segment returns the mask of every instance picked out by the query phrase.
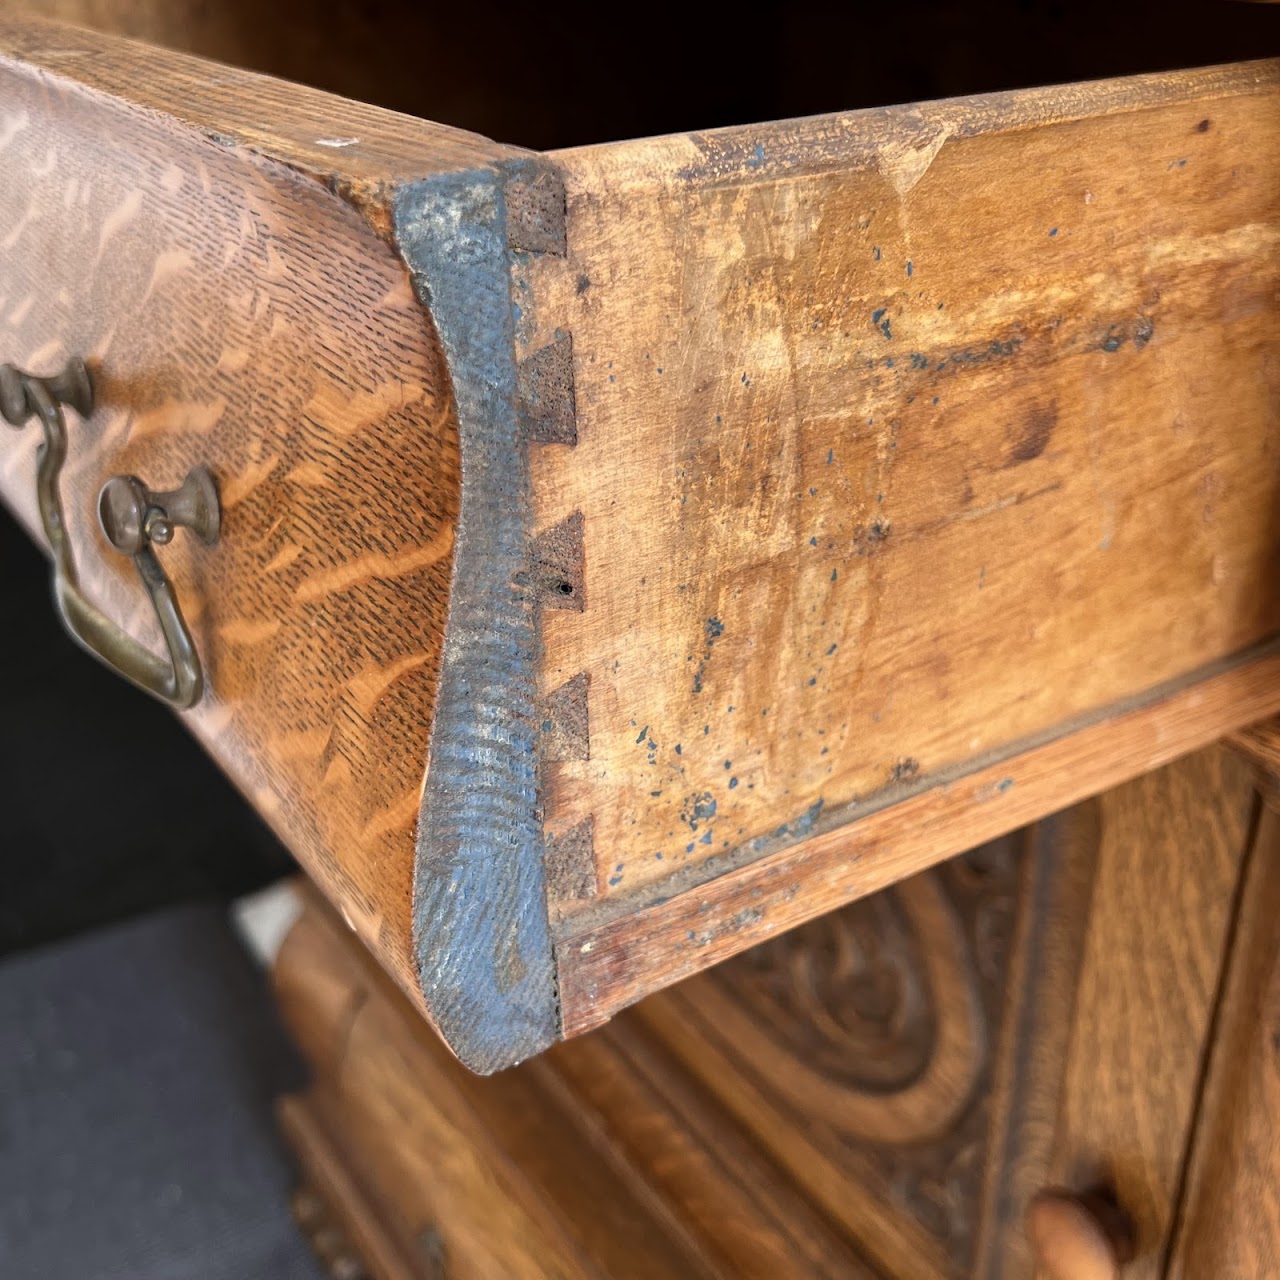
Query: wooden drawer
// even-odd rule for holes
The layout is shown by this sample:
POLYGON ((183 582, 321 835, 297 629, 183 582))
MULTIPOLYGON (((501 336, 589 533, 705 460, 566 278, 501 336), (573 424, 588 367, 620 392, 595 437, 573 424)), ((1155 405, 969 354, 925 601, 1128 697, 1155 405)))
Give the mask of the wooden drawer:
MULTIPOLYGON (((182 535, 160 552, 204 669, 204 698, 183 716, 464 1061, 491 1071, 601 1022, 630 1002, 783 930, 1178 756, 1280 708, 1275 528, 1279 175, 1258 159, 1275 149, 1280 68, 1264 63, 857 113, 538 155, 260 77, 51 24, 0 22, 0 134, 9 177, 0 193, 0 355, 40 375, 83 355, 97 389, 94 414, 70 419, 62 492, 72 555, 89 599, 153 651, 161 644, 135 574, 94 522, 100 485, 121 473, 170 488, 195 464, 216 474, 224 519, 213 548, 182 535)), ((0 442, 3 496, 35 532, 35 425, 0 442)))
POLYGON ((1035 1272, 1022 1220, 1036 1193, 1058 1186, 1075 1193, 1106 1189, 1132 1223, 1126 1280, 1164 1275, 1177 1238, 1192 1258, 1177 1275, 1244 1280, 1266 1277, 1277 1236, 1266 1162, 1275 1158, 1265 1094, 1275 1071, 1258 1054, 1248 1058, 1248 1088, 1215 1085, 1201 1103, 1202 1066, 1239 1062, 1238 1038, 1259 1046, 1255 979, 1225 981, 1228 1009, 1250 1010, 1210 1050, 1225 968, 1242 952, 1234 921, 1245 867, 1244 915, 1273 922, 1273 822, 1255 840, 1256 801, 1248 768, 1219 748, 1179 763, 799 928, 649 999, 610 1024, 493 1080, 472 1079, 445 1056, 322 912, 309 911, 287 941, 277 968, 279 998, 317 1083, 284 1107, 307 1177, 352 1230, 371 1229, 412 1276, 430 1274, 411 1242, 428 1236, 449 1259, 449 1275, 877 1276, 902 1280, 1087 1280, 1081 1269, 1035 1272), (326 1169, 341 1168, 359 1190, 330 1184, 326 1169))

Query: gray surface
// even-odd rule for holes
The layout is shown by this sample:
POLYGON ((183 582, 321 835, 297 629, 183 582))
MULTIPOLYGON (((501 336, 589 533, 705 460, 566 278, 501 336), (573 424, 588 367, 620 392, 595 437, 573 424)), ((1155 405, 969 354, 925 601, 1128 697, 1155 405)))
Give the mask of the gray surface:
POLYGON ((526 160, 496 169, 441 175, 402 187, 395 203, 395 235, 421 301, 429 308, 445 352, 456 405, 463 479, 446 629, 418 829, 413 912, 419 983, 431 1021, 463 1063, 479 1073, 493 1072, 530 1056, 557 1040, 559 1017, 544 882, 543 836, 538 804, 534 602, 528 579, 530 526, 528 461, 516 418, 515 340, 504 192, 506 179, 531 177, 526 160))
POLYGON ((321 1273, 288 1214, 291 1166, 272 1125, 271 1099, 300 1082, 301 1072, 274 1017, 267 990, 234 936, 221 906, 184 907, 0 964, 0 1276, 7 1280, 317 1280, 321 1273))

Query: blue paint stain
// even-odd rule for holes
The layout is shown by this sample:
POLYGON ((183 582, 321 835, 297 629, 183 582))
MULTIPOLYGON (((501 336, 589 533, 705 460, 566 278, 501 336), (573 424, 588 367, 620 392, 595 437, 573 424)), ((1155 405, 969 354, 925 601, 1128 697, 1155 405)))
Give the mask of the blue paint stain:
POLYGON ((623 878, 621 875, 617 875, 610 878, 608 882, 610 886, 617 886, 622 882, 623 878))
POLYGON ((997 790, 1002 793, 1006 792, 1015 785, 1015 780, 1011 778, 1003 778, 997 785, 997 790))
POLYGON ((834 460, 834 449, 830 447, 827 457, 826 461, 829 466, 834 460))
POLYGON ((1055 226, 1049 230, 1048 234, 1050 238, 1056 237, 1058 234, 1059 228, 1055 226))
POLYGON ((826 656, 830 656, 836 652, 838 648, 838 643, 832 643, 826 651, 826 656))
POLYGON ((682 744, 675 744, 674 751, 676 755, 682 755, 682 744))
POLYGON ((811 687, 816 685, 816 676, 809 679, 808 684, 811 687))
POLYGON ((881 251, 879 247, 873 247, 872 252, 873 260, 877 262, 881 260, 881 251))
POLYGON ((636 740, 636 745, 643 743, 648 736, 649 727, 647 724, 640 732, 636 740))
POLYGON ((835 583, 838 579, 838 569, 833 569, 831 574, 830 581, 835 583))
POLYGON ((755 147, 752 155, 746 162, 746 167, 753 170, 761 167, 765 161, 765 150, 762 143, 757 143, 755 147))
POLYGON ((712 843, 714 831, 709 830, 701 837, 698 843, 707 844, 712 843))
POLYGON ((727 770, 731 769, 732 761, 727 758, 724 762, 724 768, 727 770))
POLYGON ((824 800, 820 797, 806 812, 799 817, 774 829, 769 835, 746 842, 744 849, 749 853, 764 851, 772 842, 790 839, 800 839, 810 835, 824 807, 824 800))
POLYGON ((735 776, 730 778, 728 786, 729 786, 729 789, 735 789, 738 785, 738 778, 735 776))
POLYGON ((810 537, 809 546, 817 546, 817 540, 816 536, 810 537))
POLYGON ((913 264, 911 260, 907 260, 906 265, 906 275, 909 279, 913 274, 913 264))

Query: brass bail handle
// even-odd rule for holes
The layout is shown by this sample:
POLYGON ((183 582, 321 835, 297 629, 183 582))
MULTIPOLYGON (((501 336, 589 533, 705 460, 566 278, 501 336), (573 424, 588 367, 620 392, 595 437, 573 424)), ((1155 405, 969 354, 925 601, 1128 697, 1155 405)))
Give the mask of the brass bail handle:
POLYGON ((218 541, 220 510, 215 480, 205 467, 194 468, 178 490, 153 492, 134 476, 115 476, 104 485, 99 498, 99 517, 106 537, 116 549, 130 555, 152 605, 168 650, 165 658, 153 653, 94 607, 82 593, 62 510, 59 480, 68 449, 64 405, 86 419, 93 410, 92 382, 82 359, 72 358, 60 373, 43 379, 8 365, 0 365, 0 416, 18 428, 38 416, 45 436, 37 452, 37 499, 42 525, 52 553, 55 604, 67 631, 82 647, 137 686, 182 710, 194 706, 203 694, 203 674, 199 657, 173 589, 152 547, 170 542, 177 527, 188 528, 209 546, 218 541))

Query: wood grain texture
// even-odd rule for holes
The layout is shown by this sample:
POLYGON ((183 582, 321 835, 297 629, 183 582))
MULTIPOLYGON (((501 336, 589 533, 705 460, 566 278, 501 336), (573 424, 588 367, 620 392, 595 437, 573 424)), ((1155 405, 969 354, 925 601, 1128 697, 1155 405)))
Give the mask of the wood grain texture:
MULTIPOLYGON (((568 1028, 608 1015, 612 926, 643 991, 726 951, 676 948, 687 929, 648 933, 639 920, 651 903, 715 898, 728 878, 792 845, 799 908, 772 917, 776 928, 857 892, 847 870, 826 859, 855 847, 860 816, 1121 711, 1276 634, 1278 310, 1280 179, 1255 159, 1280 143, 1279 68, 1255 65, 933 104, 554 153, 568 190, 568 254, 517 269, 523 349, 544 350, 558 331, 572 334, 577 446, 531 452, 535 523, 548 529, 574 511, 583 515, 586 610, 544 620, 543 692, 588 675, 591 757, 550 767, 545 806, 551 836, 592 819, 599 895, 564 906, 559 967, 568 1028), (592 941, 608 950, 582 978, 575 950, 592 941)), ((1128 775, 1117 737, 1073 753, 1109 785, 1128 775)), ((701 927, 719 936, 749 902, 701 927)), ((1053 809, 1079 796, 1066 769, 1053 809)), ((1241 721, 1241 709, 1224 707, 1215 735, 1241 721)), ((935 857, 996 833, 983 828, 935 857)))
POLYGON ((1058 1185, 1079 1193, 1106 1186, 1136 1223, 1138 1255, 1125 1276, 1160 1276, 1166 1256, 1243 858, 1250 844, 1255 803, 1248 770, 1229 753, 1216 747, 813 922, 643 1002, 618 1022, 634 1019, 736 1117, 763 1150, 891 1276, 1030 1279, 1034 1270, 1024 1234, 1023 1215, 1036 1193, 1058 1185))
POLYGON ((999 762, 918 788, 896 803, 883 802, 847 825, 744 865, 632 913, 587 926, 556 944, 564 1034, 575 1035, 600 1023, 630 1003, 852 899, 873 893, 921 868, 1027 824, 1219 738, 1233 724, 1251 722, 1274 705, 1280 692, 1280 655, 1270 654, 1163 693, 1149 704, 1079 728, 999 762))
POLYGON ((1247 1280, 1280 1274, 1280 928, 1280 818, 1270 810, 1262 818, 1241 893, 1240 910, 1193 1150, 1178 1241, 1168 1273, 1172 1280, 1247 1280))
MULTIPOLYGON (((203 463, 220 479, 223 537, 213 552, 177 541, 162 555, 195 635, 211 692, 186 721, 455 1048, 478 1070, 504 1065, 552 1042, 558 1031, 534 787, 531 603, 522 579, 526 534, 513 388, 477 405, 458 330, 467 324, 514 370, 502 191, 513 152, 467 135, 176 55, 48 24, 0 22, 0 138, 8 174, 0 200, 0 333, 6 359, 43 373, 73 353, 90 358, 99 406, 89 423, 76 423, 62 491, 85 586, 115 620, 153 647, 158 641, 129 562, 109 549, 94 520, 98 487, 113 473, 135 474, 162 488, 203 463), (478 305, 484 264, 453 264, 473 188, 496 194, 489 310, 478 305), (527 638, 505 680, 476 681, 474 664, 510 647, 522 627, 527 638), (457 217, 433 241, 422 229, 433 197, 457 217), (438 333, 418 295, 432 288, 451 315, 438 333), (462 498, 463 475, 495 475, 478 502, 462 498), (411 901, 415 883, 428 922, 414 932, 411 901), (496 758, 486 790, 475 760, 496 758), (447 271, 463 272, 451 295, 447 271)), ((2 437, 4 496, 34 531, 34 429, 2 437)))
MULTIPOLYGON (((103 408, 76 431, 65 496, 87 586, 112 616, 154 642, 127 563, 106 549, 91 514, 101 480, 121 470, 165 486, 199 462, 221 475, 228 521, 212 554, 177 543, 164 552, 205 659, 212 693, 188 721, 466 1063, 501 1068, 759 940, 1279 710, 1275 410, 1280 394, 1276 297, 1280 178, 1256 158, 1280 141, 1280 68, 1263 64, 861 113, 531 157, 465 134, 187 58, 47 24, 0 20, 1 141, 12 178, 0 193, 2 355, 42 371, 73 352, 92 358, 103 408)), ((34 431, 0 437, 0 488, 30 525, 34 431)))
POLYGON ((1237 885, 1253 835, 1257 804, 1249 769, 1228 751, 1216 747, 1099 797, 1101 843, 1071 1033, 1061 1080, 1054 1148, 1046 1183, 1082 1192, 1099 1183, 1111 1187, 1136 1226, 1138 1254, 1123 1272, 1127 1280, 1156 1280, 1164 1275, 1183 1167, 1192 1134, 1202 1071, 1233 920, 1237 885))
POLYGON ((867 1252, 887 1276, 946 1277, 969 1274, 983 1201, 984 1157, 990 1129, 991 1071, 1005 1006, 1009 954, 1027 862, 1025 841, 1011 837, 806 925, 640 1005, 633 1014, 651 1038, 675 1052, 689 1072, 738 1119, 766 1154, 867 1252))
POLYGON ((629 1277, 773 1277, 797 1258, 811 1275, 871 1280, 872 1272, 785 1180, 741 1142, 730 1124, 694 1095, 682 1074, 612 1030, 490 1079, 475 1078, 454 1062, 369 959, 356 950, 325 908, 313 900, 280 952, 274 977, 285 1018, 316 1073, 313 1088, 296 1103, 344 1151, 364 1201, 374 1204, 398 1240, 412 1240, 433 1224, 450 1277, 629 1277))
MULTIPOLYGON (((451 1259, 483 1246, 491 1267, 551 1266, 550 1239, 600 1275, 909 1277, 913 1280, 1033 1280, 1023 1217, 1038 1195, 1053 1186, 1100 1205, 1111 1194, 1136 1229, 1126 1276, 1163 1276, 1245 856, 1253 841, 1257 805, 1246 764, 1217 746, 824 916, 627 1010, 610 1024, 489 1080, 470 1077, 444 1051, 314 899, 282 951, 276 979, 286 1014, 317 1073, 301 1106, 323 1121, 350 1156, 366 1199, 410 1236, 420 1221, 439 1222, 451 1259), (493 1181, 505 1190, 502 1205, 489 1203, 493 1181)), ((1239 1248, 1218 1217, 1262 1229, 1273 1198, 1264 1176, 1273 1147, 1267 1122, 1247 1119, 1265 1099, 1270 1060, 1240 1056, 1230 1035, 1220 1049, 1233 1065, 1219 1113, 1197 1142, 1207 1166, 1191 1179, 1192 1195, 1212 1198, 1187 1216, 1186 1233, 1208 1228, 1208 1250, 1239 1248), (1237 1088, 1246 1059, 1252 1085, 1237 1088)), ((1233 1025, 1255 1047, 1270 1043, 1269 1011, 1258 1031, 1256 990, 1275 949, 1261 934, 1276 905, 1254 871, 1245 890, 1254 932, 1242 935, 1250 980, 1227 1004, 1250 1014, 1233 1025)), ((1199 1268, 1189 1276, 1260 1277, 1267 1270, 1199 1268)))

